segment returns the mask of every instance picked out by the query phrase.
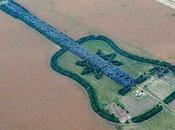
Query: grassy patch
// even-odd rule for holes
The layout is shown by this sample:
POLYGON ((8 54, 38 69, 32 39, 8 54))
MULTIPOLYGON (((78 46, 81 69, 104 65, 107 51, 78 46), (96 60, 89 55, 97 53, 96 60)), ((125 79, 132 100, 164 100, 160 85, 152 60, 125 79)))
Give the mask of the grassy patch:
POLYGON ((168 108, 165 108, 163 112, 160 113, 154 117, 150 120, 140 124, 139 125, 127 126, 124 127, 124 130, 175 130, 175 122, 174 124, 175 118, 175 114, 171 112, 168 108))
POLYGON ((157 78, 148 85, 147 85, 146 89, 150 91, 153 94, 162 100, 163 100, 174 91, 175 91, 175 81, 174 76, 172 72, 169 72, 169 73, 160 78, 157 79, 157 78))
POLYGON ((145 93, 143 93, 143 96, 138 98, 134 96, 134 94, 135 90, 134 92, 130 93, 127 95, 121 98, 121 102, 126 105, 125 106, 125 107, 130 113, 133 117, 140 115, 146 112, 158 104, 158 102, 151 97, 145 93))

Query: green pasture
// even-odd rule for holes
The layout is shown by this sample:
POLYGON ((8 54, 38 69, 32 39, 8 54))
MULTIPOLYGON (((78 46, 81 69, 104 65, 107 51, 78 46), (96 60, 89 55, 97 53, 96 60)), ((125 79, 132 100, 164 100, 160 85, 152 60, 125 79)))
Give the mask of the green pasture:
POLYGON ((155 116, 150 120, 148 120, 145 122, 141 123, 138 125, 125 126, 124 128, 118 129, 116 130, 175 130, 175 122, 174 124, 175 118, 175 113, 174 113, 167 108, 164 108, 164 111, 163 111, 155 116))

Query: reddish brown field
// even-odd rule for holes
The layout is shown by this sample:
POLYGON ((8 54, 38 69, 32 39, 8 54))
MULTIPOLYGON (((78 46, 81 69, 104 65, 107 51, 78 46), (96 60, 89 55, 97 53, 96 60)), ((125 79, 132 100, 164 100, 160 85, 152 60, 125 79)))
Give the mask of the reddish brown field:
POLYGON ((171 62, 175 64, 175 27, 175 23, 174 10, 170 8, 152 0, 140 1, 142 0, 49 0, 45 1, 41 0, 32 0, 28 1, 24 0, 17 0, 30 10, 35 14, 48 21, 52 24, 68 34, 73 37, 77 39, 85 35, 94 33, 97 34, 104 34, 119 42, 120 46, 134 53, 137 53, 143 55, 143 52, 149 53, 154 56, 171 62))
MULTIPOLYGON (((0 13, 0 37, 1 41, 0 54, 0 129, 5 130, 113 130, 110 126, 93 113, 88 104, 88 98, 83 89, 69 79, 56 74, 49 68, 48 63, 50 57, 57 49, 54 45, 34 31, 4 14, 0 13)), ((112 38, 120 43, 119 45, 129 51, 143 55, 150 54, 156 57, 175 63, 175 27, 175 17, 172 15, 175 11, 152 0, 140 1, 142 0, 16 0, 27 8, 33 13, 76 39, 89 34, 103 34, 112 38)))
POLYGON ((55 46, 39 35, 39 34, 8 16, 0 12, 0 46, 1 44, 0 51, 0 130, 113 130, 110 126, 93 113, 91 109, 88 104, 89 104, 87 96, 81 87, 80 87, 69 79, 62 76, 58 75, 51 70, 48 65, 49 59, 53 53, 57 50, 56 46, 55 46))

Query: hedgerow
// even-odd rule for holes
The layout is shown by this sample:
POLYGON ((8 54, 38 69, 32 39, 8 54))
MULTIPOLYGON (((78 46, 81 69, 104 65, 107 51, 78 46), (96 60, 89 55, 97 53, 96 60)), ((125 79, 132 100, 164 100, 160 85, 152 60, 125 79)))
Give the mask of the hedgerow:
POLYGON ((168 104, 174 100, 175 100, 175 91, 173 92, 169 95, 169 96, 164 99, 164 101, 167 105, 168 104))
POLYGON ((136 117, 134 117, 132 118, 132 122, 137 123, 143 122, 144 121, 152 117, 163 110, 163 109, 162 105, 158 105, 160 104, 157 105, 152 109, 145 113, 136 117))

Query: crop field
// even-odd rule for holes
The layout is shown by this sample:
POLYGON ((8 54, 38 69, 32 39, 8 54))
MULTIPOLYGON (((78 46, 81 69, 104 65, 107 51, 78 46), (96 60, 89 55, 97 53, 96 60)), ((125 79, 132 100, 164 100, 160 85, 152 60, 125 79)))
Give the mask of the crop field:
MULTIPOLYGON (((106 111, 107 106, 114 102, 118 106, 113 108, 117 110, 122 110, 129 118, 130 116, 128 114, 130 109, 127 110, 122 102, 118 101, 121 95, 123 96, 129 92, 133 87, 149 78, 151 73, 157 73, 160 75, 162 75, 168 71, 167 69, 153 66, 149 65, 150 64, 157 65, 174 69, 174 66, 168 63, 146 58, 140 57, 136 55, 131 54, 121 49, 115 45, 113 41, 108 38, 104 36, 99 36, 91 35, 87 37, 82 38, 77 41, 75 41, 71 38, 65 34, 59 31, 55 28, 35 16, 23 7, 17 3, 13 1, 8 1, 10 2, 4 3, 0 6, 3 11, 15 18, 20 20, 37 31, 41 34, 46 38, 63 48, 51 58, 50 64, 52 68, 57 72, 72 78, 82 85, 87 91, 89 95, 92 108, 99 115, 110 121, 115 122, 120 122, 117 116, 110 113, 108 109, 106 111), (62 56, 67 50, 77 58, 66 56, 62 56), (61 56, 65 59, 70 59, 66 62, 64 59, 62 64, 57 61, 61 56), (103 85, 96 83, 90 81, 93 81, 102 79, 103 78, 105 79, 101 82, 103 85), (104 83, 109 83, 111 78, 115 83, 113 82, 114 85, 106 84, 104 83), (99 48, 92 49, 97 44, 99 48), (67 63, 71 65, 66 68, 67 63), (95 79, 92 79, 92 73, 94 77, 95 75, 95 79), (84 77, 85 74, 91 77, 84 77), (104 75, 108 76, 106 80, 104 75), (78 45, 84 43, 84 45, 78 45), (87 43, 90 46, 86 46, 87 43), (142 69, 136 69, 140 67, 142 69), (107 87, 110 85, 111 88, 107 87), (96 43, 101 43, 100 45, 96 43), (146 72, 149 71, 149 73, 146 72)), ((149 108, 143 109, 144 113, 137 114, 141 117, 132 118, 136 121, 141 121, 150 117, 151 114, 146 113, 146 109, 150 113, 155 114, 161 110, 161 107, 157 106, 154 108, 149 108)), ((152 102, 148 102, 150 106, 152 106, 152 102)), ((120 117, 122 117, 120 113, 120 117)))
POLYGON ((147 129, 154 130, 162 130, 166 129, 170 130, 175 128, 173 121, 175 118, 174 102, 175 98, 175 65, 168 62, 141 56, 134 53, 131 53, 119 47, 117 42, 110 39, 102 35, 91 35, 75 40, 71 37, 36 16, 24 7, 12 0, 10 1, 0 4, 0 9, 9 15, 23 23, 29 27, 33 28, 37 32, 41 34, 45 38, 51 41, 58 46, 59 50, 53 55, 49 61, 50 72, 54 71, 70 78, 75 82, 79 83, 86 92, 89 98, 89 103, 92 109, 95 113, 106 121, 113 123, 115 123, 117 130, 143 130, 147 129), (161 122, 164 122, 160 125, 157 125, 161 122))

